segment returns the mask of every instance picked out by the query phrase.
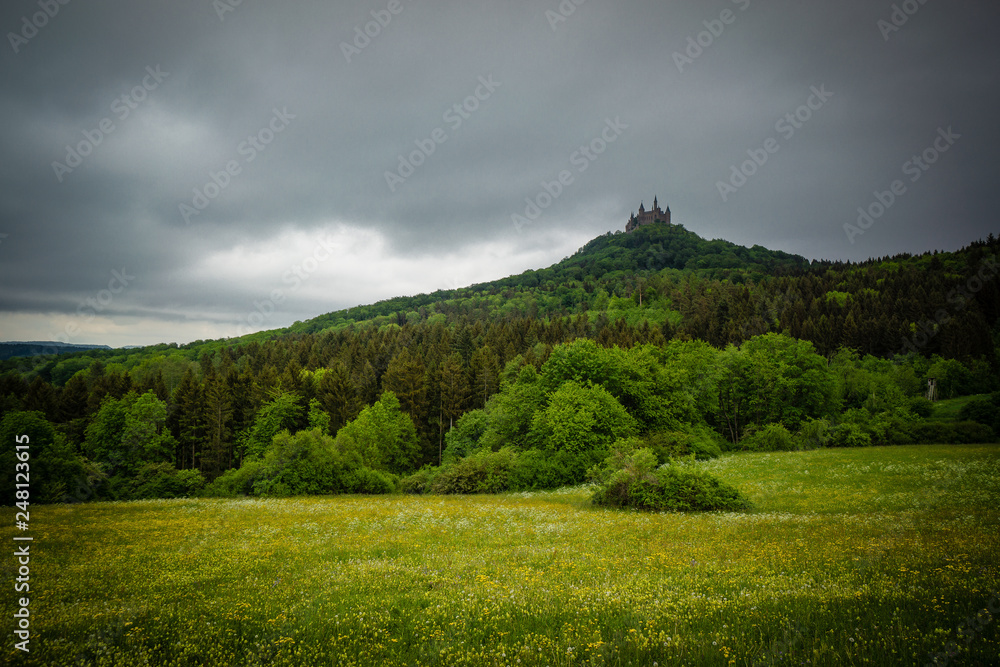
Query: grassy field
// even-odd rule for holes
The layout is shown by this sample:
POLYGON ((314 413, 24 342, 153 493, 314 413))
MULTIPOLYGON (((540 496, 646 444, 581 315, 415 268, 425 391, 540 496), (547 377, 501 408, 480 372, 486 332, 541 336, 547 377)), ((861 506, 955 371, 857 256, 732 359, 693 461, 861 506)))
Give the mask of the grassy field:
POLYGON ((970 395, 952 399, 945 399, 934 402, 931 418, 935 420, 943 420, 958 421, 960 418, 960 412, 963 407, 969 403, 976 400, 990 399, 990 394, 979 394, 977 395, 970 395))
MULTIPOLYGON (((745 514, 644 514, 591 508, 586 487, 545 493, 466 497, 322 497, 301 499, 179 500, 32 508, 31 653, 15 652, 9 630, 1 657, 8 664, 53 665, 768 665, 926 664, 938 653, 938 664, 1000 664, 997 599, 1000 541, 1000 445, 984 446, 918 446, 730 456, 701 465, 745 491, 757 508, 745 514), (960 635, 957 627, 978 612, 980 618, 960 635)), ((17 595, 8 587, 3 614, 10 625, 17 595)), ((14 559, 8 554, 0 563, 8 582, 14 579, 14 559)), ((3 529, 8 546, 15 531, 3 529)))

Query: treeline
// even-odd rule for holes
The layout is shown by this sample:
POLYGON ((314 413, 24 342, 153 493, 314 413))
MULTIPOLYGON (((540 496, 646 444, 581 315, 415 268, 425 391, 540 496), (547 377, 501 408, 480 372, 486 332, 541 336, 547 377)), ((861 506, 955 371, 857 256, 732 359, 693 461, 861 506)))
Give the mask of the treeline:
MULTIPOLYGON (((188 368, 171 393, 159 373, 136 383, 128 373, 111 372, 97 363, 56 390, 38 377, 29 385, 11 375, 2 376, 6 410, 0 425, 5 443, 14 443, 13 434, 30 434, 42 498, 48 501, 171 497, 203 492, 217 495, 411 491, 459 492, 544 488, 580 482, 616 449, 650 449, 661 462, 683 456, 710 457, 728 449, 785 449, 921 442, 979 442, 993 440, 1000 408, 982 400, 967 423, 928 422, 929 402, 921 397, 928 378, 934 377, 942 397, 997 391, 997 377, 986 368, 970 368, 956 360, 912 355, 885 360, 843 349, 826 358, 810 343, 772 332, 720 350, 703 341, 634 341, 629 345, 603 346, 587 337, 556 345, 543 339, 557 331, 524 320, 521 327, 471 325, 453 334, 441 325, 367 329, 365 334, 342 332, 261 346, 254 343, 203 356, 196 368, 188 368)), ((3 460, 13 455, 13 445, 5 446, 3 460)))

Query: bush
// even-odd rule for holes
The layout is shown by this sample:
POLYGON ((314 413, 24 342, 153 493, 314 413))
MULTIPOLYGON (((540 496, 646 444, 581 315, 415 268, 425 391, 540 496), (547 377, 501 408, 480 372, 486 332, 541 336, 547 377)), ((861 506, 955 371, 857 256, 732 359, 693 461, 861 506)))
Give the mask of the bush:
POLYGON ((970 421, 958 422, 928 421, 912 425, 913 442, 920 444, 965 444, 986 443, 995 441, 996 435, 993 429, 985 425, 970 421))
POLYGON ((439 469, 430 465, 426 465, 414 473, 401 479, 398 485, 398 489, 401 493, 410 494, 422 494, 428 492, 430 484, 436 476, 439 469))
POLYGON ((922 418, 929 418, 933 412, 933 402, 922 396, 910 398, 908 404, 909 410, 914 414, 922 418))
POLYGON ((634 435, 638 429, 638 423, 611 394, 600 385, 582 385, 573 381, 566 381, 553 393, 547 406, 535 413, 529 434, 529 440, 536 448, 575 453, 606 449, 619 438, 634 435))
POLYGON ((693 454, 697 460, 705 460, 719 457, 721 453, 720 437, 706 428, 694 427, 689 431, 666 431, 649 434, 642 439, 644 446, 652 450, 661 464, 675 458, 687 458, 693 454))
POLYGON ((740 448, 747 451, 763 452, 780 451, 791 451, 797 449, 796 442, 783 424, 771 423, 759 429, 750 430, 740 441, 740 448))
POLYGON ((341 476, 341 490, 346 493, 367 494, 389 494, 395 491, 398 478, 390 473, 365 467, 361 467, 349 471, 341 476))
POLYGON ((592 495, 592 502, 597 505, 657 511, 735 511, 749 508, 749 501, 735 488, 722 482, 708 474, 689 467, 673 464, 656 468, 656 457, 650 449, 642 448, 630 454, 617 452, 607 459, 604 470, 608 480, 592 495))
POLYGON ((496 452, 490 451, 479 452, 450 465, 442 466, 427 488, 431 493, 450 494, 496 493, 509 490, 511 470, 515 467, 518 455, 512 448, 505 447, 496 452))
POLYGON ((832 431, 831 436, 830 445, 834 447, 864 447, 871 446, 872 442, 871 436, 859 424, 850 422, 837 425, 832 431))
POLYGON ((260 476, 264 463, 259 459, 251 458, 244 461, 240 468, 228 470, 206 487, 201 495, 209 497, 231 497, 252 495, 254 484, 260 476))
POLYGON ((989 426, 996 431, 1000 428, 1000 408, 992 400, 980 398, 971 401, 963 406, 959 413, 959 418, 964 421, 972 421, 989 426))
POLYGON ((131 490, 127 497, 135 499, 170 498, 188 497, 194 495, 204 487, 205 481, 200 471, 196 470, 188 470, 178 471, 172 463, 147 463, 140 468, 134 480, 131 481, 131 490))
POLYGON ((533 449, 518 453, 517 461, 510 473, 509 483, 511 491, 522 491, 552 489, 582 483, 586 478, 588 469, 604 460, 607 455, 607 450, 599 450, 577 454, 562 451, 548 452, 533 449))
POLYGON ((794 436, 796 448, 802 450, 806 450, 827 447, 831 444, 832 438, 832 430, 829 421, 825 419, 808 419, 803 423, 798 432, 794 436))

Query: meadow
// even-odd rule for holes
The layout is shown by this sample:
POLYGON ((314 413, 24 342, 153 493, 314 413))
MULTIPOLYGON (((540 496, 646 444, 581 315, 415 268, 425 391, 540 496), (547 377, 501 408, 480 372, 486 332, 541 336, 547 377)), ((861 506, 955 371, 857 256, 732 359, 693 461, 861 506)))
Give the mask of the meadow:
MULTIPOLYGON (((16 652, 8 630, 2 663, 30 665, 771 665, 879 665, 1000 663, 996 617, 1000 542, 1000 444, 847 449, 732 455, 698 464, 744 491, 756 506, 748 513, 654 514, 591 508, 588 487, 493 496, 351 496, 284 499, 195 499, 32 507, 31 653, 16 652)), ((12 545, 13 508, 5 508, 3 538, 12 545)), ((7 582, 14 579, 15 562, 9 554, 0 561, 7 582)), ((11 624, 15 593, 3 596, 4 616, 11 624)))

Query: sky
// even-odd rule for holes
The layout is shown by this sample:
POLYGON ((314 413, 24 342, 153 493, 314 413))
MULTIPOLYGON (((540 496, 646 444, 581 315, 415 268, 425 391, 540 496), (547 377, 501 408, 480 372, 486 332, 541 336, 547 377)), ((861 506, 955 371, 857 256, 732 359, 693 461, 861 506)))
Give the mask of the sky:
POLYGON ((0 152, 0 340, 43 340, 123 346, 231 337, 382 299, 460 287, 551 265, 600 234, 621 229, 640 204, 670 206, 673 220, 701 236, 798 253, 810 259, 860 260, 905 252, 955 250, 1000 229, 995 203, 1000 124, 1000 42, 994 34, 1000 9, 996 3, 931 0, 818 2, 782 0, 641 1, 583 0, 368 0, 353 2, 234 0, 5 0, 0 11, 0 152))

